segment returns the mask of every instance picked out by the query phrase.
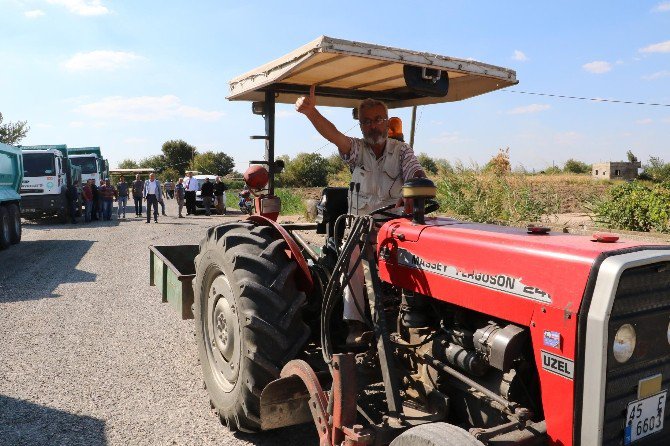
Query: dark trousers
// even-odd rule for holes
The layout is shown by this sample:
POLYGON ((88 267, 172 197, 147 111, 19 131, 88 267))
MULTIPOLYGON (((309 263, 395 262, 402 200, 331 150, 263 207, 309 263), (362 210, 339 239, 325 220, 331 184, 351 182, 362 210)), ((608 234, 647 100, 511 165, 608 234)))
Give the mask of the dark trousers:
POLYGON ((150 194, 146 196, 146 208, 147 222, 150 222, 151 212, 151 208, 153 205, 153 211, 154 219, 157 223, 158 211, 158 203, 157 198, 155 194, 150 194))
POLYGON ((133 196, 134 203, 135 207, 135 211, 137 216, 140 216, 142 211, 142 197, 140 196, 133 196))
POLYGON ((194 191, 187 191, 186 190, 185 195, 187 214, 195 214, 196 212, 196 192, 194 191))

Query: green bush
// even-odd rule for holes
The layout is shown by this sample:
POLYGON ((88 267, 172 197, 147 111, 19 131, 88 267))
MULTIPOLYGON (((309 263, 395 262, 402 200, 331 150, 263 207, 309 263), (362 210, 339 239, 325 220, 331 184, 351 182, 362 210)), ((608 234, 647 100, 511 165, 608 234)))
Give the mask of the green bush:
POLYGON ((568 173, 583 174, 591 172, 591 165, 585 163, 574 159, 569 159, 565 164, 563 170, 564 172, 568 173))
POLYGON ((306 212, 306 208, 303 201, 301 197, 289 189, 276 189, 275 193, 281 200, 281 215, 304 215, 306 212))
POLYGON ((559 202, 557 194, 550 187, 534 188, 523 175, 507 174, 481 173, 475 170, 457 167, 456 171, 447 175, 437 182, 438 190, 437 198, 440 203, 440 211, 454 214, 476 222, 495 223, 517 223, 538 221, 542 215, 556 213, 559 208, 559 202))
POLYGON ((285 163, 284 171, 276 177, 277 184, 283 187, 323 187, 327 185, 329 171, 332 167, 327 159, 317 153, 299 153, 295 158, 291 159, 287 156, 280 157, 285 163))
POLYGON ((629 183, 624 183, 611 188, 607 196, 593 204, 593 210, 596 215, 596 221, 612 228, 637 231, 646 231, 655 230, 661 232, 670 232, 670 182, 661 183, 649 186, 639 181, 633 181, 629 183))

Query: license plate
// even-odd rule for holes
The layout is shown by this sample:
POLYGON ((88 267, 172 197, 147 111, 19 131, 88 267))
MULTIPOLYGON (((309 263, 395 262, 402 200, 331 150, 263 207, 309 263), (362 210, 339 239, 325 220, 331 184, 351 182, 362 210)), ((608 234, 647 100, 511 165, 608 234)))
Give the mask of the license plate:
POLYGON ((624 432, 624 444, 628 445, 647 436, 663 430, 665 405, 667 397, 667 390, 655 395, 629 403, 627 409, 626 426, 624 432))
POLYGON ((21 210, 26 213, 35 213, 36 211, 36 209, 24 208, 21 210))

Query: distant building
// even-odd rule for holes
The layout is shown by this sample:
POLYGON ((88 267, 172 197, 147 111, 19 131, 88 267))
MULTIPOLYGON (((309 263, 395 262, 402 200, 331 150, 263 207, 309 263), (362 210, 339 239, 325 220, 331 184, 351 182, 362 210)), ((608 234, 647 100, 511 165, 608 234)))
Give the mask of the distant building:
POLYGON ((641 166, 641 162, 628 162, 620 161, 618 162, 614 162, 594 163, 592 166, 592 177, 596 179, 611 180, 632 180, 638 177, 638 170, 641 166))

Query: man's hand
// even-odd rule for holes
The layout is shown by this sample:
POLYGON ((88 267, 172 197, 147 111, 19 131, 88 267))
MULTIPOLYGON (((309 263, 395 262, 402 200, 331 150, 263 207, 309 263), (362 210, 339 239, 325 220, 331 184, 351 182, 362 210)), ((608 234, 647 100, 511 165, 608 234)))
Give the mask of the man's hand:
POLYGON ((296 111, 301 112, 299 113, 307 114, 311 111, 315 109, 316 104, 315 91, 316 85, 312 85, 310 88, 310 92, 309 97, 302 96, 298 98, 295 105, 296 111))

